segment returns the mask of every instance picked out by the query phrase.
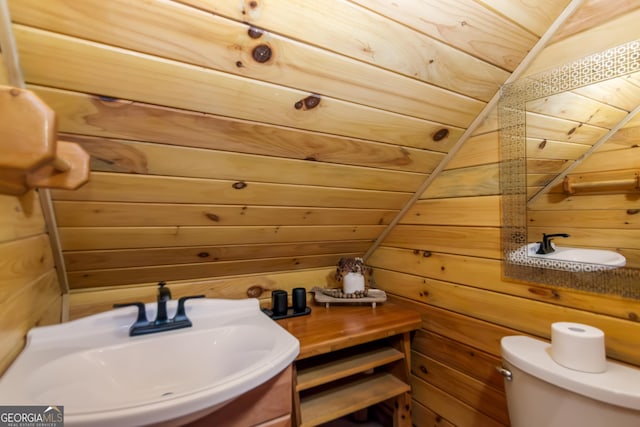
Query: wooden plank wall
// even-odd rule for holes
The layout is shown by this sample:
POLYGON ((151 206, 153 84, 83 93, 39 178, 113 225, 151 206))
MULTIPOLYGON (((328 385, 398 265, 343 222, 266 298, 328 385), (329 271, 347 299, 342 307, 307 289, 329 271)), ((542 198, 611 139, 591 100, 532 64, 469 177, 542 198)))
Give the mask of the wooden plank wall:
POLYGON ((91 181, 76 192, 53 191, 60 237, 72 293, 150 286, 161 280, 183 281, 331 267, 343 256, 362 256, 426 179, 569 0, 540 0, 507 4, 461 0, 403 2, 328 0, 322 3, 279 0, 256 2, 194 0, 133 2, 122 0, 105 1, 13 0, 9 2, 21 62, 28 85, 56 111, 63 137, 80 143, 93 156, 91 181), (521 15, 532 25, 518 25, 521 15))
MULTIPOLYGON (((20 197, 0 195, 0 325, 0 375, 5 371, 22 349, 25 343, 26 334, 31 327, 56 323, 60 322, 62 310, 61 293, 56 274, 52 255, 39 200, 36 192, 32 191, 20 197)), ((8 85, 9 81, 3 58, 0 51, 0 85, 8 85)))
POLYGON ((24 346, 26 334, 32 326, 52 324, 60 321, 62 312, 61 293, 55 269, 48 236, 46 232, 39 200, 36 192, 32 191, 20 197, 0 195, 0 272, 0 325, 0 374, 8 367, 24 346))
MULTIPOLYGON (((413 421, 418 426, 509 426, 502 378, 493 368, 500 363, 500 338, 509 335, 528 335, 544 339, 550 339, 551 322, 572 321, 596 326, 605 331, 608 357, 640 367, 640 301, 531 284, 510 282, 502 277, 500 263, 500 200, 498 176, 498 123, 490 119, 453 159, 446 169, 393 230, 368 262, 374 266, 376 279, 388 292, 423 314, 423 324, 413 340, 413 421)), ((602 34, 599 26, 580 32, 574 21, 568 24, 574 29, 556 42, 563 45, 563 52, 575 51, 577 56, 594 34, 602 34)), ((600 25, 619 28, 624 17, 613 18, 603 11, 600 25)), ((558 45, 552 45, 540 57, 551 57, 558 45)), ((575 19, 585 20, 579 13, 575 19)), ((628 200, 623 209, 630 208, 628 200)))
MULTIPOLYGON (((326 16, 311 3, 290 5, 287 1, 270 2, 268 10, 235 2, 90 2, 11 1, 10 8, 27 83, 58 113, 60 129, 67 139, 81 143, 92 155, 92 181, 77 192, 53 192, 60 234, 72 290, 107 288, 117 286, 331 266, 342 256, 362 255, 456 140, 483 104, 496 90, 508 71, 420 35, 413 31, 355 5, 340 0, 334 2, 344 20, 334 32, 297 32, 310 27, 321 28, 326 16), (462 73, 466 62, 486 70, 472 87, 440 73, 413 77, 425 59, 419 55, 408 62, 364 52, 350 43, 322 38, 329 35, 352 41, 351 23, 364 22, 363 36, 377 23, 400 33, 411 52, 427 42, 435 53, 454 56, 464 63, 452 66, 462 73), (257 62, 252 55, 262 49, 274 53, 268 62, 257 62), (442 88, 465 84, 474 97, 442 88), (242 14, 252 8, 251 20, 242 14)), ((503 50, 520 59, 534 38, 497 15, 489 18, 524 44, 503 50)), ((385 51, 389 43, 377 37, 370 45, 385 51)))
MULTIPOLYGON (((363 255, 439 163, 569 1, 545 0, 409 0, 399 3, 391 0, 328 0, 323 2, 186 0, 133 2, 122 0, 10 0, 14 28, 27 84, 56 111, 64 137, 81 143, 92 155, 92 181, 77 192, 54 191, 56 214, 71 286, 71 318, 107 309, 115 302, 154 299, 154 283, 169 279, 175 296, 197 293, 234 298, 257 296, 266 301, 273 288, 327 286, 338 257, 363 255)), ((414 423, 418 425, 499 426, 508 424, 501 380, 493 369, 499 362, 499 338, 521 333, 548 338, 552 321, 561 320, 585 322, 605 329, 609 356, 640 366, 639 302, 511 282, 501 279, 497 124, 495 111, 467 142, 370 258, 379 286, 423 314, 423 326, 413 342, 414 423)), ((640 14, 637 2, 624 0, 588 0, 531 67, 531 73, 628 40, 640 14)), ((13 242, 44 235, 40 232, 8 238, 13 242)), ((23 335, 10 337, 14 354, 23 335)), ((29 294, 24 285, 7 297, 29 294)), ((31 310, 29 303, 20 303, 15 310, 31 310)), ((59 302, 40 292, 36 297, 59 302)), ((12 322, 31 318, 20 314, 12 322)))

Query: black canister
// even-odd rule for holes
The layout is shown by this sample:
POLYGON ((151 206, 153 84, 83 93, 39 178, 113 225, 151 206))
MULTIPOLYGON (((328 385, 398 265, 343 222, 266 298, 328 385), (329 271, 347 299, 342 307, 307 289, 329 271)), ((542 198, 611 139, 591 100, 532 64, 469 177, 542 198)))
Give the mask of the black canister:
POLYGON ((292 304, 294 313, 301 313, 305 311, 307 306, 306 295, 306 289, 301 287, 292 289, 292 304))
POLYGON ((287 314, 288 306, 288 295, 287 291, 283 290, 273 290, 272 293, 272 312, 274 316, 282 316, 287 314))

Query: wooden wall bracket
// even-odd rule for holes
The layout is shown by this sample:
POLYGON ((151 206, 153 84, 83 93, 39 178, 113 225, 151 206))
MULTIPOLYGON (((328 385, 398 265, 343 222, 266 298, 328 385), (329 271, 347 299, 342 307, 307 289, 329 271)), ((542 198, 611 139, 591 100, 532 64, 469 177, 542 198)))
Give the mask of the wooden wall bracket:
POLYGON ((0 194, 21 195, 33 188, 45 188, 76 189, 88 181, 90 156, 77 144, 58 140, 55 114, 43 101, 30 91, 14 87, 0 86, 0 194))
POLYGON ((588 174, 576 176, 572 175, 568 175, 564 178, 563 185, 563 189, 565 193, 571 195, 580 192, 602 192, 625 191, 636 191, 640 190, 640 171, 627 171, 623 173, 627 176, 619 176, 622 174, 609 172, 589 175, 588 174))

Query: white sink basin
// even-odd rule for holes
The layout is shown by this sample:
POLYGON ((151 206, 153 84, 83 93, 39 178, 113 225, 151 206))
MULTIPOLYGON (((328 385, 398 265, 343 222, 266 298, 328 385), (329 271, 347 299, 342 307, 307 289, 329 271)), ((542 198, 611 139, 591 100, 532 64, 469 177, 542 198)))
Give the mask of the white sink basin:
MULTIPOLYGON (((531 260, 530 264, 538 264, 534 259, 539 259, 541 263, 549 262, 558 264, 561 268, 564 264, 573 262, 582 263, 586 263, 601 266, 606 269, 625 267, 626 261, 624 256, 616 252, 608 250, 592 249, 569 247, 558 246, 551 242, 554 252, 547 254, 537 254, 540 243, 535 242, 522 247, 510 254, 511 261, 527 263, 527 256, 531 260)), ((571 268, 562 268, 566 270, 571 268)))
MULTIPOLYGON (((237 300, 197 299, 186 302, 187 314, 194 327, 133 337, 129 337, 129 328, 136 318, 137 308, 131 307, 118 309, 59 325, 33 328, 28 334, 26 347, 0 380, 0 403, 5 404, 64 405, 65 426, 129 426, 162 423, 167 426, 178 425, 200 418, 273 377, 289 365, 299 353, 298 340, 261 312, 256 299, 237 300)), ((147 312, 150 319, 155 319, 155 304, 147 304, 147 312)), ((176 311, 176 301, 168 301, 169 317, 176 311)))

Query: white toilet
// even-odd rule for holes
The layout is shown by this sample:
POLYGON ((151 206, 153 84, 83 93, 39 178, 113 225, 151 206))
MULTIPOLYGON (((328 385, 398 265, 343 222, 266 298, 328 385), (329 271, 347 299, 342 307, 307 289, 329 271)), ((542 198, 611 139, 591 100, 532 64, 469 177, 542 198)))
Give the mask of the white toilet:
POLYGON ((640 370, 612 362, 607 362, 607 370, 602 373, 586 373, 565 368, 554 361, 551 356, 551 344, 524 336, 508 336, 501 339, 503 366, 497 369, 504 375, 509 415, 512 427, 640 427, 640 370))

